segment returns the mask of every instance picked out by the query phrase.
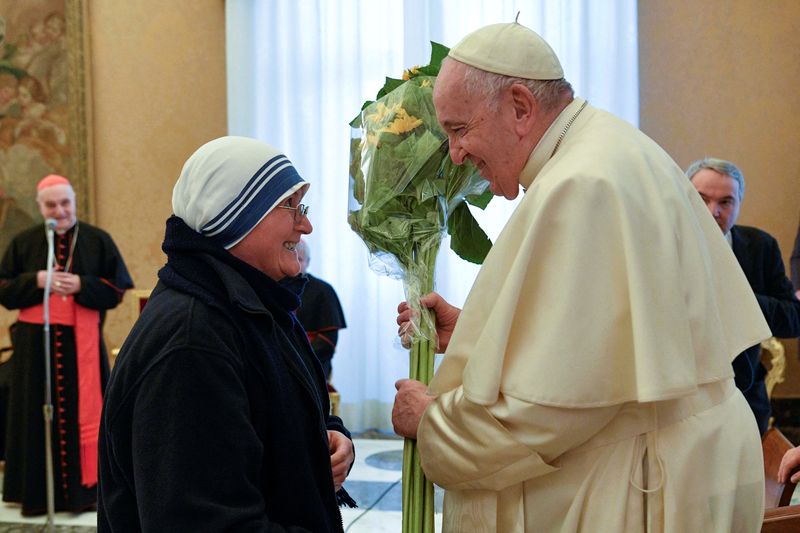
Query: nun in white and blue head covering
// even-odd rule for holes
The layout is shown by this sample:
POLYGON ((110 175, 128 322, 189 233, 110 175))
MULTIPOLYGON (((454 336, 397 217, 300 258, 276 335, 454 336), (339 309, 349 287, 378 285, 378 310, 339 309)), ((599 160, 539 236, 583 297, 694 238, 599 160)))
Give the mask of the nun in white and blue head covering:
POLYGON ((285 528, 324 532, 341 532, 340 504, 356 505, 341 486, 355 458, 351 439, 340 418, 330 415, 325 376, 294 313, 301 300, 293 288, 299 268, 294 248, 301 235, 311 231, 304 206, 299 203, 309 184, 301 178, 284 154, 259 140, 225 136, 203 145, 186 161, 173 193, 174 215, 168 218, 163 248, 169 260, 158 274, 158 283, 120 352, 105 397, 101 426, 98 525, 100 530, 129 529, 215 530, 285 528))
POLYGON ((311 224, 305 215, 308 209, 299 202, 310 184, 302 179, 286 156, 264 142, 242 137, 224 137, 210 142, 198 149, 186 162, 173 192, 173 210, 189 227, 230 251, 235 256, 263 272, 276 281, 297 276, 301 271, 295 248, 301 236, 312 231, 311 224), (286 208, 282 211, 272 214, 275 208, 286 208))

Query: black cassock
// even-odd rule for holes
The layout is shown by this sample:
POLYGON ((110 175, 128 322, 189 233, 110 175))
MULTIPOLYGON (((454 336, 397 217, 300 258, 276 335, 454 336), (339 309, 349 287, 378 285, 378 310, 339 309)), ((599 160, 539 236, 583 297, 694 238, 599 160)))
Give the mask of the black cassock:
POLYGON ((298 319, 305 329, 313 349, 323 367, 326 378, 330 378, 333 357, 338 337, 338 330, 346 327, 344 315, 337 294, 331 285, 311 275, 305 274, 308 280, 301 297, 301 306, 296 312, 298 319))
MULTIPOLYGON (((22 515, 34 515, 46 512, 46 490, 43 404, 45 380, 43 330, 41 325, 17 321, 12 328, 11 382, 6 433, 6 462, 3 486, 3 501, 22 503, 22 515)), ((52 393, 54 409, 52 429, 55 500, 55 510, 77 512, 93 508, 96 501, 96 485, 86 487, 81 484, 80 439, 78 421, 77 367, 74 327, 50 324, 51 346, 51 365, 52 393)), ((79 305, 99 311, 101 331, 106 311, 118 305, 126 289, 134 286, 117 247, 106 232, 81 221, 76 226, 64 234, 55 236, 55 257, 60 269, 68 268, 70 272, 80 275, 81 288, 74 301, 79 305)), ((44 290, 37 287, 37 271, 46 269, 47 255, 46 233, 43 226, 36 226, 17 235, 7 249, 0 265, 0 304, 10 310, 22 309, 42 304, 44 290)), ((100 331, 100 361, 101 389, 105 388, 109 372, 108 357, 100 331)))

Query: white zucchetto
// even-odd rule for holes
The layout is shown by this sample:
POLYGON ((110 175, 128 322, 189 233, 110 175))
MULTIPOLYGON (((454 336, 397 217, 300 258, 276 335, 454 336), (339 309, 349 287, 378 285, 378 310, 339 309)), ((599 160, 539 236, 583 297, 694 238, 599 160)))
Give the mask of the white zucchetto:
POLYGON ((469 34, 449 51, 449 56, 463 63, 482 70, 507 76, 536 80, 556 80, 564 77, 563 69, 554 51, 541 36, 519 23, 514 22, 488 25, 469 34))

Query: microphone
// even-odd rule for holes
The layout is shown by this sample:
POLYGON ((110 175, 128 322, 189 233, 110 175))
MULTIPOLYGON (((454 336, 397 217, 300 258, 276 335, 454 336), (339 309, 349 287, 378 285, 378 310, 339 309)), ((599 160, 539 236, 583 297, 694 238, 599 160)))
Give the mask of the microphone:
POLYGON ((45 221, 47 248, 47 262, 46 277, 44 289, 44 328, 46 332, 49 328, 49 297, 52 287, 52 280, 55 263, 54 242, 54 231, 58 221, 52 218, 47 218, 45 221))
POLYGON ((54 252, 54 233, 58 222, 52 218, 47 218, 45 222, 47 246, 47 266, 43 300, 43 328, 44 364, 45 374, 43 411, 44 421, 46 461, 45 467, 46 475, 46 494, 48 514, 48 531, 52 531, 54 500, 52 454, 52 433, 53 411, 51 371, 51 363, 50 312, 50 297, 53 280, 53 273, 55 261, 54 252))

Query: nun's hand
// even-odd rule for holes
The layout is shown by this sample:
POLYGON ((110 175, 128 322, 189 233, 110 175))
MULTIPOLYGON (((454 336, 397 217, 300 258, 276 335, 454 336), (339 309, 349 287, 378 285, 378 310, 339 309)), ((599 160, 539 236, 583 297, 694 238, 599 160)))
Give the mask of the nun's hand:
POLYGON ((331 465, 335 489, 337 492, 341 487, 346 478, 350 468, 354 460, 354 449, 352 441, 339 431, 327 430, 331 465))

